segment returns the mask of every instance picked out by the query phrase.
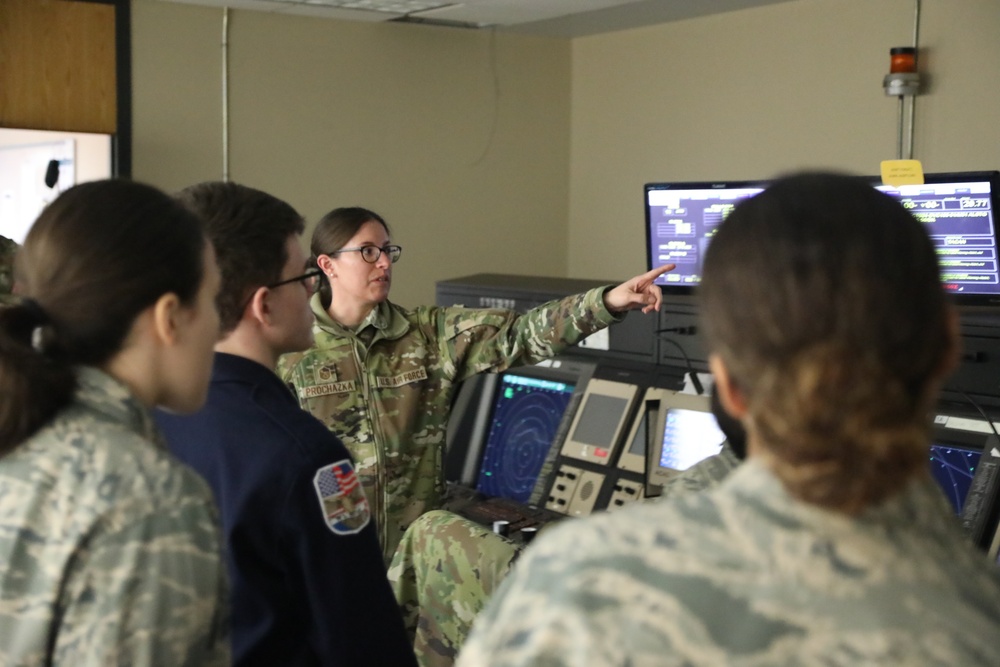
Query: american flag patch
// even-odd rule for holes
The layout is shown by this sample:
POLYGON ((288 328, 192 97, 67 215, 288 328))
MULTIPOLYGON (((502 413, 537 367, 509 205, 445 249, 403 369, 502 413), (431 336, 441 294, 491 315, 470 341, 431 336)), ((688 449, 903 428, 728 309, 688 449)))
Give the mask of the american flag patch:
POLYGON ((334 533, 344 535, 357 533, 370 522, 370 508, 366 497, 350 461, 346 459, 318 469, 314 477, 314 484, 319 500, 325 523, 334 533))

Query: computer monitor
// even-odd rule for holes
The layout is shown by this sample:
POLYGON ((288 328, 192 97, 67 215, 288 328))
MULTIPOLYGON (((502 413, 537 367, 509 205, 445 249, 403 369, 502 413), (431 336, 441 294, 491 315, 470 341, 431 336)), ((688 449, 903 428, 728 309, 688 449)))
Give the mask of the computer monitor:
MULTIPOLYGON (((1000 171, 971 171, 925 174, 922 185, 885 186, 878 177, 862 177, 867 183, 898 200, 924 224, 938 252, 943 284, 959 305, 1000 305, 1000 249, 997 231, 997 213, 1000 208, 1000 171)), ((690 294, 700 282, 705 251, 719 226, 738 203, 762 191, 770 181, 754 181, 665 183, 649 183, 644 186, 647 266, 651 268, 672 262, 678 267, 657 279, 667 293, 690 294)))
POLYGON ((946 289, 960 305, 1000 305, 1000 257, 998 257, 997 214, 1000 207, 1000 171, 925 174, 925 183, 920 185, 888 186, 873 182, 877 189, 897 199, 919 220, 924 223, 938 253, 942 280, 946 289))
POLYGON ((592 378, 587 384, 580 406, 571 425, 569 435, 561 450, 562 456, 572 458, 602 465, 610 465, 627 422, 631 408, 639 390, 636 385, 614 381, 592 378))
POLYGON ((539 373, 508 371, 500 376, 494 396, 489 428, 475 489, 487 496, 506 498, 521 502, 528 502, 555 439, 557 430, 574 392, 575 384, 558 379, 539 377, 539 373))
POLYGON ((976 467, 982 455, 982 450, 977 448, 947 444, 936 442, 931 444, 930 455, 930 467, 933 477, 948 499, 956 514, 960 514, 965 503, 974 475, 976 467))
POLYGON ((720 453, 726 438, 711 411, 710 397, 688 394, 661 389, 654 432, 655 438, 650 438, 651 450, 647 458, 647 495, 658 495, 660 487, 674 477, 707 457, 720 453))
POLYGON ((931 469, 943 490, 956 509, 963 527, 973 543, 985 550, 990 549, 1000 514, 1000 440, 997 436, 996 423, 991 424, 984 419, 972 418, 954 414, 939 413, 934 415, 930 459, 931 469), (943 471, 935 469, 947 465, 952 476, 939 477, 943 471))
POLYGON ((759 193, 768 185, 767 181, 648 183, 644 186, 647 251, 647 265, 650 269, 669 263, 676 264, 676 268, 655 280, 668 293, 690 293, 701 280, 704 255, 710 241, 723 221, 738 203, 759 193))

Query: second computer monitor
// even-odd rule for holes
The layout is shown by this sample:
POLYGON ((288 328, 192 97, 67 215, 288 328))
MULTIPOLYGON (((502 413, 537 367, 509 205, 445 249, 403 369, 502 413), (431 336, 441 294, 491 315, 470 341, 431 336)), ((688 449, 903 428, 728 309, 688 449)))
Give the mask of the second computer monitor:
POLYGON ((932 475, 950 502, 956 514, 960 514, 965 503, 977 465, 982 455, 982 450, 973 448, 939 443, 931 444, 930 461, 932 475))
POLYGON ((531 496, 540 472, 555 438, 557 430, 573 394, 575 386, 568 382, 538 377, 533 374, 508 371, 501 376, 494 396, 492 416, 475 489, 488 496, 507 498, 526 503, 531 496))
POLYGON ((636 385, 594 378, 587 383, 580 407, 574 418, 569 435, 561 450, 563 456, 601 465, 610 465, 622 433, 628 424, 628 417, 633 403, 639 390, 636 385))
POLYGON ((673 477, 706 458, 719 453, 726 439, 711 411, 710 397, 687 394, 665 390, 661 390, 654 438, 650 438, 652 448, 647 458, 647 487, 651 489, 661 486, 673 477))

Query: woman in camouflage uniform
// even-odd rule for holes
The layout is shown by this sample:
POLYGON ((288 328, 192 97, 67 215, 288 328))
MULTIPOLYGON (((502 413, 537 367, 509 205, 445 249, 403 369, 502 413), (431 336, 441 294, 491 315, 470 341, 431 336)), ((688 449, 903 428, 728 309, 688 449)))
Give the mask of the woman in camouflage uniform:
POLYGON ((165 451, 148 410, 157 404, 176 411, 196 411, 205 399, 218 321, 214 300, 220 282, 213 252, 196 217, 155 188, 125 181, 100 181, 73 187, 48 206, 35 223, 16 259, 21 304, 0 308, 0 556, 5 568, 0 584, 0 665, 224 665, 229 663, 226 581, 215 509, 205 482, 165 451))
POLYGON ((659 310, 661 294, 653 279, 673 267, 663 266, 615 287, 599 288, 540 306, 521 316, 513 311, 422 306, 407 310, 388 301, 393 264, 401 255, 401 247, 391 243, 388 225, 377 213, 361 208, 340 208, 326 215, 315 228, 310 248, 325 276, 312 304, 317 320, 313 349, 283 358, 280 373, 295 385, 301 405, 337 434, 354 456, 358 474, 377 520, 387 564, 407 526, 423 513, 439 507, 442 490, 442 456, 452 396, 461 381, 480 372, 500 372, 512 366, 535 363, 551 357, 590 334, 619 320, 629 309, 659 310))

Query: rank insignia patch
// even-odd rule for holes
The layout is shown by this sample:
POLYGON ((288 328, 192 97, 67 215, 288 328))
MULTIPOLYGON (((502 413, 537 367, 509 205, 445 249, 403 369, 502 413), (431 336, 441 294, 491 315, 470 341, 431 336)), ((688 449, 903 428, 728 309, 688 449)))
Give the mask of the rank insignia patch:
POLYGON ((350 461, 346 459, 321 468, 314 475, 314 484, 327 525, 336 534, 347 535, 356 533, 363 529, 370 521, 370 508, 366 497, 350 461))

